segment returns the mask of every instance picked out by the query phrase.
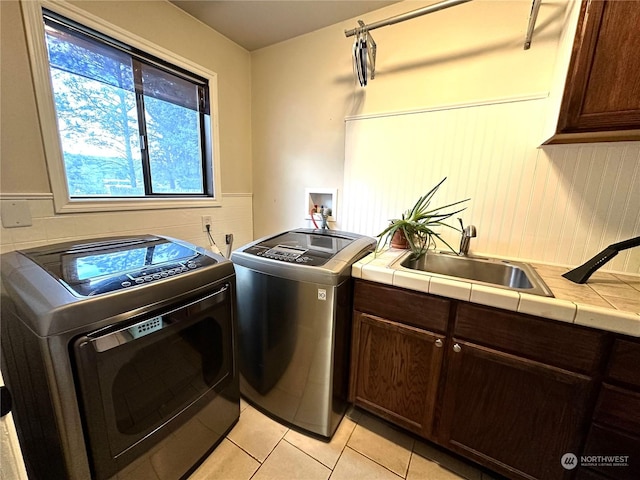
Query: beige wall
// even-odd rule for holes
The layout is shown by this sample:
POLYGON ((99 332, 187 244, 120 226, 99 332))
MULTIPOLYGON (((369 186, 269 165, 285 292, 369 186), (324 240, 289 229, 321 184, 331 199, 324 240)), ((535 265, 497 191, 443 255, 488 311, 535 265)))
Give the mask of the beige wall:
MULTIPOLYGON (((530 50, 522 49, 532 2, 528 0, 478 0, 371 32, 377 44, 376 78, 364 89, 355 83, 351 61, 352 38, 345 38, 343 31, 357 26, 356 18, 252 53, 252 127, 254 182, 254 232, 257 237, 295 226, 304 226, 304 187, 338 187, 339 217, 334 227, 374 235, 444 176, 449 176, 442 201, 473 197, 463 219, 477 224, 481 236, 471 246, 481 253, 568 264, 581 263, 611 243, 640 234, 636 213, 640 207, 640 184, 635 180, 640 173, 640 141, 623 145, 562 146, 538 148, 555 126, 553 111, 561 95, 573 34, 566 35, 568 0, 543 1, 530 50), (382 131, 367 126, 381 123, 389 114, 399 119, 382 131), (448 119, 420 132, 420 120, 444 118, 448 119), (510 117, 494 117, 492 113, 504 101, 510 117), (345 117, 360 125, 345 137, 345 117), (495 199, 509 199, 507 204, 497 203, 497 208, 486 208, 495 199), (434 113, 397 116, 410 110, 434 113), (517 137, 508 133, 511 126, 521 128, 517 137), (540 105, 539 114, 531 115, 531 104, 540 105), (481 120, 487 111, 492 122, 481 120), (406 195, 400 207, 394 203, 406 195), (446 197, 455 190, 455 198, 446 197)), ((362 16, 367 24, 436 2, 406 1, 362 16)), ((633 249, 605 268, 640 273, 640 251, 633 249)))
MULTIPOLYGON (((565 5, 563 1, 543 2, 532 47, 528 52, 522 49, 531 4, 530 0, 506 1, 477 0, 460 6, 373 31, 377 47, 376 78, 364 89, 355 83, 351 62, 352 38, 346 38, 343 31, 357 26, 355 19, 252 53, 252 119, 254 163, 254 202, 256 214, 254 224, 256 236, 302 224, 304 187, 342 187, 343 176, 345 116, 397 111, 545 92, 549 91, 565 5)), ((367 24, 418 8, 433 2, 407 1, 362 16, 367 24)))
POLYGON ((2 229, 1 242, 3 251, 70 238, 144 232, 167 233, 205 245, 209 242, 201 230, 200 215, 212 215, 217 243, 228 233, 236 234, 236 245, 252 239, 251 200, 252 185, 251 164, 251 60, 249 52, 188 15, 167 1, 76 1, 72 3, 88 12, 177 54, 218 74, 219 127, 223 206, 219 208, 193 209, 186 211, 164 210, 129 212, 121 217, 111 214, 53 214, 49 182, 32 81, 24 29, 19 2, 12 0, 1 0, 0 4, 1 34, 1 102, 0 192, 3 198, 24 198, 28 200, 33 221, 33 227, 2 229), (236 217, 238 207, 243 211, 236 217))
POLYGON ((40 192, 51 192, 49 185, 42 142, 39 127, 37 112, 24 29, 21 18, 20 5, 17 1, 1 1, 0 6, 0 122, 0 192, 40 192))
MULTIPOLYGON (((207 242, 200 229, 200 215, 212 215, 218 243, 225 233, 236 233, 236 247, 256 237, 304 224, 304 187, 339 188, 339 211, 344 203, 345 117, 356 117, 528 96, 543 96, 557 87, 554 70, 557 53, 567 53, 566 45, 558 49, 567 0, 544 1, 542 5, 531 50, 522 49, 531 4, 529 0, 479 0, 372 32, 378 46, 377 77, 364 89, 355 84, 351 62, 352 38, 345 38, 343 31, 355 27, 355 18, 250 54, 165 1, 78 1, 74 3, 92 13, 190 59, 218 73, 223 194, 228 200, 222 208, 169 213, 161 211, 127 213, 123 226, 110 214, 57 215, 53 212, 19 6, 15 0, 1 0, 1 106, 2 124, 0 192, 5 199, 8 194, 29 195, 34 224, 31 228, 2 229, 2 251, 57 240, 67 236, 83 236, 134 232, 138 229, 169 232, 202 244, 207 242)), ((367 24, 430 4, 425 1, 407 1, 362 16, 367 24)), ((590 214, 607 206, 588 202, 589 208, 580 210, 586 222, 590 214)), ((566 188, 586 199, 597 185, 584 190, 572 185, 566 188)), ((553 160, 550 167, 578 169, 578 162, 561 163, 553 160)), ((557 157, 573 158, 570 147, 559 147, 557 157)), ((444 133, 464 143, 465 135, 455 136, 455 124, 444 133)), ((522 168, 522 158, 515 157, 505 168, 522 168)), ((537 258, 531 251, 524 251, 523 257, 537 258)), ((531 212, 518 211, 514 214, 523 218, 531 212)), ((348 225, 343 217, 334 227, 348 225)), ((465 145, 471 152, 476 147, 468 141, 465 145)), ((605 232, 603 240, 619 232, 605 232)), ((376 195, 385 199, 388 192, 380 191, 376 195)), ((584 249, 587 256, 597 244, 584 249)), ((621 174, 632 177, 633 168, 621 174)), ((366 137, 350 140, 366 142, 366 137)), ((623 193, 633 200, 635 194, 623 193)), ((392 154, 387 161, 394 165, 392 154)))

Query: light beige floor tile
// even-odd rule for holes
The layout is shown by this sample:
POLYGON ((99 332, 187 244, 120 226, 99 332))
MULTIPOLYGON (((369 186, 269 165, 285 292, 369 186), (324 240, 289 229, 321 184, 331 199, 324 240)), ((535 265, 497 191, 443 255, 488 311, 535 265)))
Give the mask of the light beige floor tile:
POLYGON ((408 468, 414 441, 411 437, 393 428, 387 424, 369 415, 363 415, 354 430, 347 444, 350 447, 402 477, 405 477, 408 468))
POLYGON ((232 480, 249 480, 261 464, 240 448, 225 438, 216 448, 200 467, 189 477, 189 480, 223 479, 232 480))
POLYGON ((329 480, 399 480, 402 478, 375 462, 348 447, 346 447, 339 459, 329 480))
POLYGON ((252 480, 328 480, 331 470, 292 445, 285 441, 281 441, 258 470, 252 480))
POLYGON ((263 462, 286 433, 288 429, 284 426, 279 424, 250 406, 247 406, 240 416, 240 420, 230 433, 227 438, 259 461, 263 462))
POLYGON ((427 478, 437 480, 441 479, 444 480, 464 478, 470 480, 481 480, 482 476, 482 472, 470 464, 451 456, 444 452, 423 442, 419 441, 415 443, 409 472, 415 471, 411 476, 407 476, 407 480, 414 479, 427 478), (428 472, 430 476, 421 476, 423 471, 428 472))
POLYGON ((241 397, 240 402, 240 412, 244 411, 249 404, 245 399, 241 397))
POLYGON ((292 444, 301 450, 330 468, 333 469, 356 425, 351 419, 344 417, 331 440, 332 441, 326 442, 293 430, 289 430, 285 436, 285 440, 292 444))

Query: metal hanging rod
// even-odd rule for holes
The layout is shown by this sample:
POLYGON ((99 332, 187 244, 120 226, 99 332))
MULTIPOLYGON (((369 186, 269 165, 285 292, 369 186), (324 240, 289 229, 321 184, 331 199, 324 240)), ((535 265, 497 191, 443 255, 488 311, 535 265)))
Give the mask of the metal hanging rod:
POLYGON ((421 16, 471 1, 472 0, 446 0, 439 3, 435 4, 402 14, 380 21, 349 30, 345 30, 345 36, 350 37, 355 35, 359 32, 366 31, 370 31, 382 27, 395 24, 421 16))
POLYGON ((529 18, 528 26, 524 44, 524 51, 530 48, 534 30, 541 3, 542 0, 533 0, 532 7, 529 18))
MULTIPOLYGON (((472 1, 470 0, 445 0, 445 1, 402 14, 380 21, 373 23, 369 25, 365 25, 360 21, 361 26, 350 30, 345 30, 345 37, 353 36, 361 32, 367 32, 382 27, 395 24, 421 16, 472 1)), ((529 17, 528 26, 524 44, 525 51, 530 48, 537 18, 542 0, 532 0, 532 8, 529 17)))

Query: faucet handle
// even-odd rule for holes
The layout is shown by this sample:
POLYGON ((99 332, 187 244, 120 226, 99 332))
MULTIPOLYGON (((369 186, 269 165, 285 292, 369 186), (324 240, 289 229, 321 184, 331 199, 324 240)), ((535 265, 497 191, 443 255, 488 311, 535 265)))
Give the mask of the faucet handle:
POLYGON ((465 235, 469 237, 476 237, 477 233, 476 228, 474 225, 468 225, 464 230, 465 235))
POLYGON ((469 225, 465 227, 462 219, 458 218, 462 231, 462 235, 465 237, 476 237, 477 233, 476 228, 474 225, 469 225))

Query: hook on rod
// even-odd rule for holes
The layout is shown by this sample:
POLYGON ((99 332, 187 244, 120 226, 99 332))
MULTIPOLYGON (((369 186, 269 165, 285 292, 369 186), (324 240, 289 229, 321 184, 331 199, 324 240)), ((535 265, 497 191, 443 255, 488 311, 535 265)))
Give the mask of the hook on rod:
POLYGON ((368 77, 372 80, 375 78, 375 69, 377 46, 375 41, 362 20, 358 20, 358 24, 356 36, 353 47, 353 56, 354 68, 358 81, 362 87, 366 86, 368 77))

